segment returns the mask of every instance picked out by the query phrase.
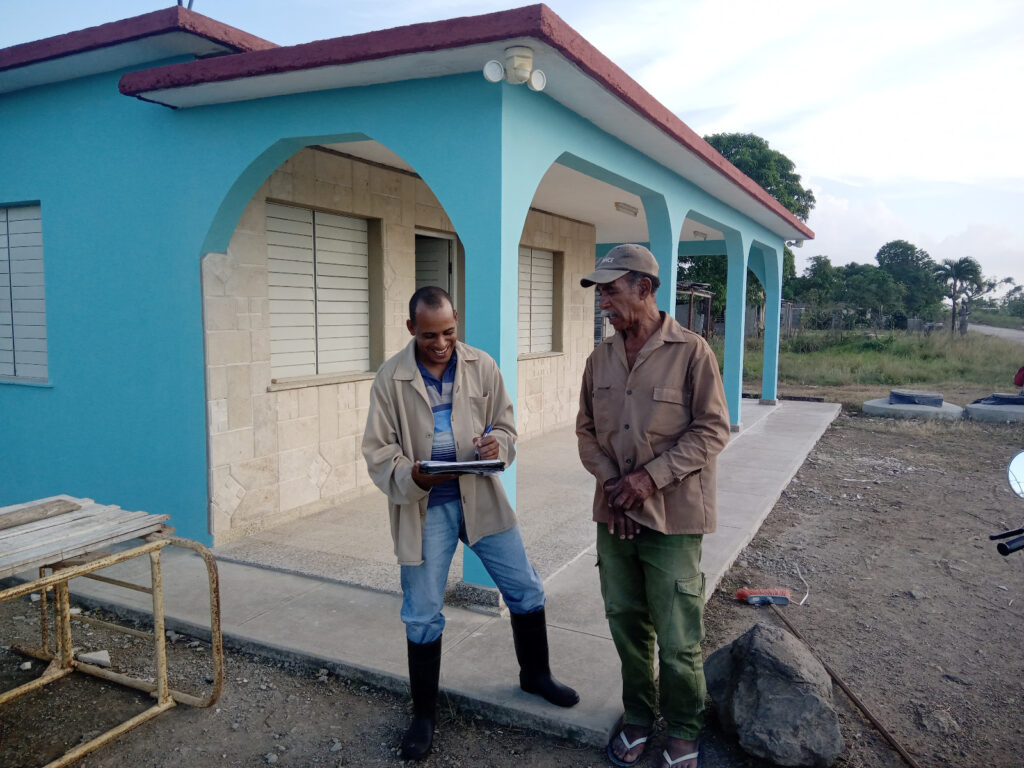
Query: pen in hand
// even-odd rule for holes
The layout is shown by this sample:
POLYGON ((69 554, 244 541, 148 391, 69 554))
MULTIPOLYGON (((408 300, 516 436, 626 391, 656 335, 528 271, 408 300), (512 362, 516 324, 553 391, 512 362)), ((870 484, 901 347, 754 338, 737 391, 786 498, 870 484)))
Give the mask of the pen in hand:
MULTIPOLYGON (((488 424, 482 434, 480 439, 487 436, 492 430, 494 424, 488 424)), ((475 450, 475 454, 479 459, 479 449, 475 450)))

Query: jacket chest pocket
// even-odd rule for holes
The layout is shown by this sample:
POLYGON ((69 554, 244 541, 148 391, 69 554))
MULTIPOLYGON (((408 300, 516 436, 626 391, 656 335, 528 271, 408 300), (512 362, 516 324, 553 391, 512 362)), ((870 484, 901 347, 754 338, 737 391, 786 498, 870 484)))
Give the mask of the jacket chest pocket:
POLYGON ((474 435, 481 435, 487 426, 492 426, 488 420, 490 412, 490 398, 488 394, 484 394, 479 396, 469 396, 469 404, 471 423, 471 429, 474 435))
POLYGON ((675 438, 688 427, 692 419, 691 414, 691 402, 689 396, 681 389, 676 388, 656 387, 652 391, 651 412, 648 422, 648 433, 653 436, 675 438))

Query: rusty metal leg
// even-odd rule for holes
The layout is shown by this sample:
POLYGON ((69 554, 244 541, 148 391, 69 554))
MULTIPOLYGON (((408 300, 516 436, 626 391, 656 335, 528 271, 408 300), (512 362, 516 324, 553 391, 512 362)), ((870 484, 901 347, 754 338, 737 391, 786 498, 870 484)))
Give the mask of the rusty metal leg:
POLYGON ((191 540, 177 537, 167 537, 171 545, 189 549, 198 554, 202 558, 207 569, 210 594, 210 611, 211 649, 213 668, 213 683, 211 693, 204 699, 177 691, 172 691, 175 700, 181 703, 197 707, 210 707, 218 700, 222 692, 224 683, 224 664, 221 619, 221 608, 218 567, 212 552, 202 544, 191 540))
MULTIPOLYGON (((41 591, 40 610, 40 620, 41 650, 47 654, 51 653, 49 634, 48 601, 48 589, 44 587, 41 591)), ((42 566, 39 570, 40 579, 46 576, 46 567, 42 566)))
POLYGON ((56 599, 55 612, 57 643, 57 657, 62 668, 72 668, 74 664, 71 629, 69 592, 67 580, 60 580, 55 586, 56 599))
POLYGON ((154 654, 157 701, 162 704, 168 699, 167 678, 166 642, 162 588, 162 575, 160 555, 160 549, 149 553, 151 569, 152 597, 154 633, 154 654))
POLYGON ((169 698, 165 701, 156 704, 133 718, 89 741, 67 752, 60 758, 47 764, 44 768, 65 768, 80 759, 84 756, 130 730, 160 714, 175 705, 174 700, 169 698))

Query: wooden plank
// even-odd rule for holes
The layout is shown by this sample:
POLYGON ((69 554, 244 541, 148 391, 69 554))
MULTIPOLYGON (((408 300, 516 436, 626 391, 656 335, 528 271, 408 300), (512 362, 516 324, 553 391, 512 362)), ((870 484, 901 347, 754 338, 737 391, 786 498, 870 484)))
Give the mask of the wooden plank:
POLYGON ((20 526, 0 531, 0 551, 6 549, 10 542, 27 537, 49 535, 53 535, 53 531, 82 519, 95 517, 95 513, 84 509, 78 509, 70 512, 66 512, 59 516, 28 522, 20 526))
POLYGON ((120 542, 147 535, 160 529, 164 521, 169 520, 169 515, 150 515, 143 513, 147 519, 135 520, 113 526, 107 526, 103 531, 91 531, 88 538, 68 541, 56 547, 51 543, 30 551, 23 552, 16 558, 0 558, 0 579, 22 571, 59 562, 65 559, 85 554, 94 550, 120 542))
POLYGON ((33 505, 9 512, 0 515, 0 530, 3 530, 74 511, 81 509, 81 505, 65 500, 57 500, 33 505))
POLYGON ((121 524, 147 518, 148 512, 127 512, 117 507, 108 508, 98 507, 94 510, 81 510, 53 520, 41 521, 43 525, 51 523, 44 531, 35 524, 12 530, 0 542, 0 560, 37 547, 41 541, 52 547, 59 547, 63 541, 73 538, 79 538, 121 524))

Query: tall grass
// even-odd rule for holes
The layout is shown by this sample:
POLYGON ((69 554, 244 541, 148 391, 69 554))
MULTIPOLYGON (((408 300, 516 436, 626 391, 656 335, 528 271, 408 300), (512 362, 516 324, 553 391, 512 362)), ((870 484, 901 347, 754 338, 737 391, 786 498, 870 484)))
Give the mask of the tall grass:
MULTIPOLYGON (((995 337, 973 335, 952 337, 947 333, 934 333, 928 337, 902 332, 892 332, 877 337, 871 334, 849 333, 838 339, 826 331, 805 331, 782 342, 780 346, 779 373, 780 382, 794 385, 828 387, 861 386, 926 386, 933 388, 964 386, 1000 391, 1011 389, 1013 373, 1024 363, 1024 346, 995 337)), ((762 343, 758 338, 747 341, 744 359, 744 380, 760 381, 762 366, 762 343)), ((723 359, 722 344, 719 340, 714 346, 719 360, 723 359)))

